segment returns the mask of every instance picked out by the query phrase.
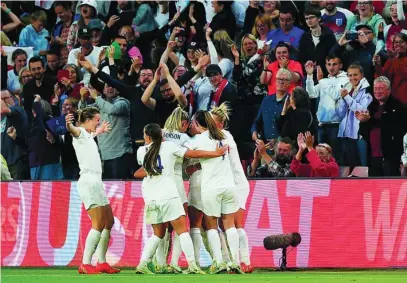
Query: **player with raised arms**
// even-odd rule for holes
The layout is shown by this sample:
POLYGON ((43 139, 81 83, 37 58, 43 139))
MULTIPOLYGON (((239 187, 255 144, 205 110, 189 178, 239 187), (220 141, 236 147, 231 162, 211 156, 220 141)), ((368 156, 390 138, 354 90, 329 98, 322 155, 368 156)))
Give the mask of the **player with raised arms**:
POLYGON ((113 214, 102 181, 102 165, 97 145, 94 139, 97 135, 110 131, 110 125, 105 120, 99 128, 100 118, 99 109, 92 107, 88 107, 78 112, 78 126, 73 125, 75 120, 73 114, 68 114, 65 119, 67 129, 73 137, 73 144, 80 168, 80 177, 77 184, 79 195, 91 219, 92 227, 87 236, 85 246, 82 262, 78 270, 79 274, 116 273, 121 271, 112 267, 106 262, 106 254, 110 237, 110 232, 113 226, 114 222, 113 214), (91 259, 97 248, 98 263, 95 268, 91 263, 91 259))

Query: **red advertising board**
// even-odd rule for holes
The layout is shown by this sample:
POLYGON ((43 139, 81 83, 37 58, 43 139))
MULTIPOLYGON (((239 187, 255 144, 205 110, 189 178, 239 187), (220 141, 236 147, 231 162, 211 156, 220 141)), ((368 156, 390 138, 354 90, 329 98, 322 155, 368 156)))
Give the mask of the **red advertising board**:
MULTIPOLYGON (((298 231, 302 236, 302 243, 288 254, 288 266, 293 267, 359 267, 364 268, 407 267, 407 180, 397 179, 366 179, 316 180, 293 179, 291 180, 266 180, 250 181, 251 192, 247 202, 245 228, 249 238, 252 263, 255 267, 277 267, 282 251, 266 251, 263 247, 263 238, 269 235, 294 232, 298 231)), ((85 240, 91 224, 77 193, 76 182, 2 182, 1 187, 1 266, 75 266, 80 264, 84 247, 85 240)), ((151 233, 151 229, 144 221, 140 182, 130 182, 114 181, 105 183, 106 190, 111 202, 115 218, 107 259, 109 263, 119 266, 136 266, 140 258, 142 246, 151 233)), ((201 263, 204 267, 210 263, 209 255, 202 248, 201 263)))

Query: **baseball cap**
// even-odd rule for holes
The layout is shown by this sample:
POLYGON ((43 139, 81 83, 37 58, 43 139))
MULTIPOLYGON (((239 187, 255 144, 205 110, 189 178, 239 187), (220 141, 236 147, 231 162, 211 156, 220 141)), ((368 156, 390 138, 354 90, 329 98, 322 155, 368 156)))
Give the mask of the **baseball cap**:
POLYGON ((209 77, 219 74, 222 74, 222 72, 219 66, 215 64, 211 64, 207 66, 206 71, 206 76, 209 77))
POLYGON ((96 18, 95 19, 91 19, 88 24, 87 26, 90 30, 97 29, 101 30, 105 27, 104 26, 101 20, 96 18))
POLYGON ((374 33, 374 30, 372 26, 365 24, 361 24, 357 26, 356 26, 355 30, 358 31, 363 28, 365 28, 369 30, 374 33))
POLYGON ((84 28, 80 28, 78 31, 78 38, 90 38, 92 37, 92 33, 90 28, 86 27, 84 28))

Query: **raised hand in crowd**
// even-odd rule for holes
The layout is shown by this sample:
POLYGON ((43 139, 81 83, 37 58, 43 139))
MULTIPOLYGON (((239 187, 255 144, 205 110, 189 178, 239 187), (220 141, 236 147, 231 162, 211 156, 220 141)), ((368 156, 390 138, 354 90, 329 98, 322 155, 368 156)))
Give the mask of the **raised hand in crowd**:
POLYGON ((315 66, 315 63, 311 61, 307 61, 305 65, 305 70, 308 76, 309 75, 313 75, 314 70, 315 66))
POLYGON ((231 52, 235 59, 239 59, 240 57, 239 51, 237 50, 236 45, 233 44, 231 47, 231 52))
POLYGON ((307 146, 308 150, 312 150, 313 148, 313 147, 315 140, 313 135, 308 131, 305 134, 305 140, 306 148, 307 146))
POLYGON ((160 80, 161 74, 161 64, 156 70, 154 75, 154 79, 153 79, 157 84, 160 80))
POLYGON ((115 52, 115 48, 112 44, 111 46, 107 47, 108 53, 108 57, 109 59, 113 59, 114 57, 115 52))
POLYGON ((206 30, 205 35, 206 35, 206 39, 207 41, 211 41, 211 37, 210 37, 212 33, 212 30, 209 26, 206 30))
POLYGON ((107 27, 111 28, 114 25, 120 20, 120 17, 116 15, 114 15, 110 17, 107 24, 107 27))
POLYGON ((84 101, 86 100, 86 97, 90 95, 90 92, 88 88, 86 87, 82 87, 80 90, 80 92, 81 100, 84 101))
POLYGON ((350 31, 346 31, 346 33, 345 31, 339 40, 338 43, 340 46, 344 46, 348 44, 351 41, 346 39, 346 35, 350 33, 350 31))
POLYGON ((17 132, 15 128, 13 126, 8 128, 7 129, 7 133, 9 137, 13 140, 15 140, 17 136, 17 132))
POLYGON ((266 54, 263 59, 263 69, 266 70, 267 70, 267 69, 269 65, 269 58, 266 54))
POLYGON ((299 133, 297 137, 297 143, 299 151, 300 152, 304 151, 307 147, 305 140, 305 137, 303 133, 299 133))
POLYGON ((96 67, 99 67, 101 62, 105 59, 105 55, 107 50, 106 46, 105 48, 103 48, 98 57, 98 63, 96 67))
POLYGON ((319 66, 317 66, 317 80, 319 81, 323 79, 324 75, 321 67, 319 66))
POLYGON ((287 67, 289 63, 289 59, 287 57, 283 56, 279 61, 279 64, 281 68, 287 68, 287 67))

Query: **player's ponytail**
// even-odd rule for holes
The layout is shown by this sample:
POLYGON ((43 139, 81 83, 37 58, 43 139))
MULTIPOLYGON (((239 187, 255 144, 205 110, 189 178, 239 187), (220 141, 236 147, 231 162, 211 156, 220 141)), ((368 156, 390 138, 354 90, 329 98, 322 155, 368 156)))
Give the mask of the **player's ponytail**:
POLYGON ((219 122, 223 124, 225 129, 226 127, 225 125, 229 122, 229 118, 231 110, 230 109, 227 102, 225 102, 218 106, 213 106, 210 112, 214 116, 213 118, 217 120, 219 122))
MULTIPOLYGON (((76 112, 78 116, 77 121, 82 124, 82 123, 86 122, 87 119, 92 120, 96 115, 100 113, 98 108, 92 107, 87 107, 81 110, 77 110, 76 112)), ((75 114, 74 115, 75 117, 75 114)))
POLYGON ((174 132, 179 131, 182 127, 182 121, 188 121, 189 117, 188 113, 183 110, 179 105, 171 114, 167 119, 164 126, 164 129, 169 132, 174 132))
POLYGON ((210 138, 213 139, 220 141, 226 139, 225 135, 223 133, 220 129, 218 129, 212 117, 210 112, 206 111, 197 111, 195 115, 195 119, 199 126, 200 126, 208 130, 210 138))
POLYGON ((148 175, 153 176, 157 176, 162 174, 162 168, 157 166, 157 161, 162 141, 162 131, 159 125, 152 123, 145 126, 144 130, 145 134, 151 138, 152 143, 147 152, 144 159, 143 166, 148 175))

